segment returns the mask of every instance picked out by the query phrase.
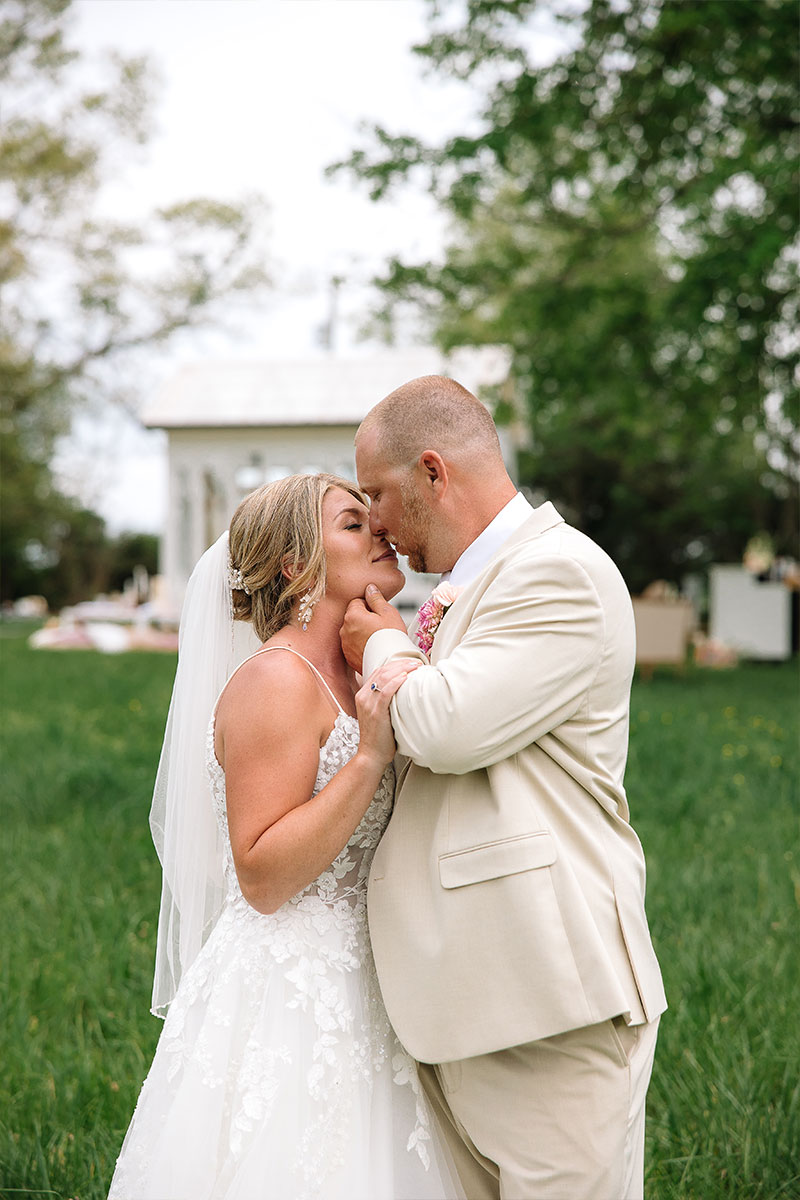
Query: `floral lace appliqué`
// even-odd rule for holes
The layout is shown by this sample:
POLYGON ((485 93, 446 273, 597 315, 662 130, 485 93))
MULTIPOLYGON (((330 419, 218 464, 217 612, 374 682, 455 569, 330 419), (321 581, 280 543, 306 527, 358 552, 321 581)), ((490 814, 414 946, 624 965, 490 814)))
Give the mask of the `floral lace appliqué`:
MULTIPOLYGON (((148 1170, 149 1144, 159 1121, 150 1114, 161 1105, 165 1120, 168 1102, 184 1084, 217 1097, 225 1133, 224 1174, 234 1177, 254 1140, 262 1136, 266 1123, 284 1119, 282 1096, 303 1092, 303 1121, 281 1150, 294 1167, 293 1197, 325 1197, 325 1181, 341 1164, 349 1129, 365 1093, 372 1095, 377 1076, 388 1071, 395 1087, 410 1090, 407 1148, 429 1167, 430 1127, 414 1064, 393 1034, 380 994, 367 928, 367 879, 374 852, 391 814, 394 790, 393 768, 389 766, 363 819, 331 866, 272 915, 259 914, 243 897, 235 871, 228 830, 224 772, 215 758, 213 720, 208 730, 207 759, 214 809, 224 839, 226 897, 222 912, 203 949, 186 973, 167 1015, 153 1069, 145 1082, 109 1196, 124 1198, 148 1170), (137 1115, 143 1115, 137 1135, 137 1115)), ((321 752, 313 796, 356 754, 359 735, 356 719, 341 711, 321 752)))

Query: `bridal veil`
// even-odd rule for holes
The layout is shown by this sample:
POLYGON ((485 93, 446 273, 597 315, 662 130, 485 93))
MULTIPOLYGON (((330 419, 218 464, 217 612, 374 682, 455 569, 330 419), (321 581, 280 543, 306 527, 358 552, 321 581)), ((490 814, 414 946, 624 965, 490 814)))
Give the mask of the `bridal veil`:
POLYGON ((163 877, 151 1011, 164 1017, 182 975, 198 953, 219 915, 224 897, 222 836, 214 813, 206 764, 206 746, 211 716, 220 693, 235 667, 260 645, 249 622, 234 622, 229 574, 228 534, 226 530, 199 560, 188 583, 180 622, 178 663, 150 812, 151 833, 162 867, 163 877))

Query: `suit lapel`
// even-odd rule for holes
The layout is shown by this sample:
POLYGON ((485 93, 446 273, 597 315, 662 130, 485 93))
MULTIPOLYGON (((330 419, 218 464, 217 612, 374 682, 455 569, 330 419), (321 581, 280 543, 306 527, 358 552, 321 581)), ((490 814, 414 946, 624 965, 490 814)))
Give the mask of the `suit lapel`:
POLYGON ((439 658, 446 657, 462 638, 472 618, 475 603, 497 571, 497 557, 515 546, 540 536, 565 521, 549 500, 534 510, 531 515, 495 552, 476 578, 465 586, 445 615, 435 635, 430 656, 431 662, 435 663, 439 658))

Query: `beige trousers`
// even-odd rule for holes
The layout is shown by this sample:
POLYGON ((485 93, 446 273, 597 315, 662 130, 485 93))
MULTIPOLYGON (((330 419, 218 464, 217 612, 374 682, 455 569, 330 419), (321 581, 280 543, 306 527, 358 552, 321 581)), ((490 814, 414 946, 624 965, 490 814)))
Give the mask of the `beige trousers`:
POLYGON ((437 1116, 469 1200, 642 1200, 643 1184, 645 1099, 653 1062, 659 1020, 630 1028, 618 1017, 599 1024, 483 1056, 438 1065, 420 1064, 420 1079, 437 1116))

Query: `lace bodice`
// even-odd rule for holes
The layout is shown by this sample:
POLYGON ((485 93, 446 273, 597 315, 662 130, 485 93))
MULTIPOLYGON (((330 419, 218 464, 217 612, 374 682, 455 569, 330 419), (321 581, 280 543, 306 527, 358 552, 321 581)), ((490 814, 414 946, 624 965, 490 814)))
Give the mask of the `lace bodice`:
MULTIPOLYGON (((373 855, 391 814, 394 789, 394 770, 391 763, 384 773, 377 791, 367 811, 346 845, 328 869, 287 903, 310 912, 316 908, 315 900, 341 917, 359 915, 366 902, 366 884, 373 855)), ((228 827, 224 770, 217 760, 214 748, 215 723, 213 716, 207 734, 207 765, 215 814, 223 836, 225 861, 226 903, 238 909, 249 907, 241 892, 234 864, 228 827)), ((359 730, 356 718, 340 710, 328 739, 320 749, 319 766, 311 797, 316 795, 355 754, 359 743, 359 730)))
MULTIPOLYGON (((366 813, 335 861, 315 880, 271 914, 258 913, 243 897, 235 870, 228 829, 225 774, 214 753, 214 718, 207 730, 206 761, 213 807, 222 834, 226 898, 204 945, 183 976, 167 1015, 158 1048, 118 1161, 108 1200, 162 1200, 166 1179, 182 1180, 180 1194, 203 1200, 229 1200, 268 1194, 298 1200, 384 1200, 396 1196, 439 1198, 456 1193, 442 1185, 433 1154, 430 1120, 414 1062, 396 1039, 381 998, 367 927, 367 880, 374 852, 391 814, 394 790, 394 767, 388 766, 366 813)), ((356 753, 360 738, 356 719, 341 710, 320 753, 313 798, 356 753)))

